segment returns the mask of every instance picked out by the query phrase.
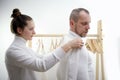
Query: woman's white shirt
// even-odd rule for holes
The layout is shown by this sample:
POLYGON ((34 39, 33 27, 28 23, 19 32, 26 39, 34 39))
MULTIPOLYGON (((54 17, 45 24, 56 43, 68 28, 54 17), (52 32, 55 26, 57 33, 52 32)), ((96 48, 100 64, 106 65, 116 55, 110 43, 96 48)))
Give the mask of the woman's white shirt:
POLYGON ((43 72, 46 71, 56 64, 65 54, 64 50, 61 48, 60 47, 58 48, 54 51, 43 57, 44 56, 40 56, 36 55, 36 53, 32 50, 30 48, 26 47, 26 40, 21 37, 17 36, 15 36, 15 38, 13 42, 10 46, 6 52, 5 63, 6 63, 6 67, 8 72, 9 78, 10 80, 40 80, 39 78, 37 79, 36 74, 35 76, 35 71, 43 72))

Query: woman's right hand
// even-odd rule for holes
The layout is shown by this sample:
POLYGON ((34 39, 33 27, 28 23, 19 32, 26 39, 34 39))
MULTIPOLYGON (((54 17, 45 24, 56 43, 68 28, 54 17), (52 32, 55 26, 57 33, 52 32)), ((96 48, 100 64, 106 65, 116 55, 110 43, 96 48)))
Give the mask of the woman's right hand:
POLYGON ((61 47, 63 48, 65 52, 69 51, 70 49, 77 48, 81 48, 82 47, 84 43, 83 43, 82 39, 78 38, 76 38, 70 41, 61 47))
POLYGON ((72 40, 67 43, 72 47, 70 48, 81 48, 83 45, 84 44, 81 38, 76 38, 72 40))

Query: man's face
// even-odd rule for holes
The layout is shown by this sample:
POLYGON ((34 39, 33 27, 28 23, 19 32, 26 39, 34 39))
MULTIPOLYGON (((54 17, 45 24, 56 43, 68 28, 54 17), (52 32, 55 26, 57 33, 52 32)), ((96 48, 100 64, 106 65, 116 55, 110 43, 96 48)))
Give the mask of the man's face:
POLYGON ((87 34, 89 29, 90 29, 90 27, 89 23, 91 22, 90 15, 83 11, 81 11, 79 15, 80 15, 79 18, 80 19, 76 22, 74 22, 74 26, 73 29, 74 27, 73 31, 77 34, 82 37, 86 37, 87 34))

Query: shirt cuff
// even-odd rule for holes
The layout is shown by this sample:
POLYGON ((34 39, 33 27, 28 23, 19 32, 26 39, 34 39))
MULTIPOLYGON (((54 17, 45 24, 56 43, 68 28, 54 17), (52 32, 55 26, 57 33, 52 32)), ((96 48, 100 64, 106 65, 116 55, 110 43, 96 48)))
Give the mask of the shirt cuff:
POLYGON ((60 47, 56 49, 53 54, 58 60, 60 60, 65 56, 66 52, 60 47))

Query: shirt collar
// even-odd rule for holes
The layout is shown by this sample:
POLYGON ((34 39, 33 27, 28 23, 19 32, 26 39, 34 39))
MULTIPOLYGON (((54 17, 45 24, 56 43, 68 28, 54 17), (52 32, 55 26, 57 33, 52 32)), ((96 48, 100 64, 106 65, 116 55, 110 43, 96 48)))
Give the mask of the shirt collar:
POLYGON ((79 36, 79 35, 72 31, 68 31, 70 32, 68 33, 74 37, 82 38, 79 36))
POLYGON ((76 32, 70 31, 69 32, 69 36, 71 36, 73 38, 81 38, 82 39, 85 44, 86 42, 86 37, 82 37, 75 33, 76 32))
POLYGON ((25 44, 25 46, 27 41, 23 38, 19 36, 15 36, 15 40, 18 44, 22 45, 20 44, 25 44))

